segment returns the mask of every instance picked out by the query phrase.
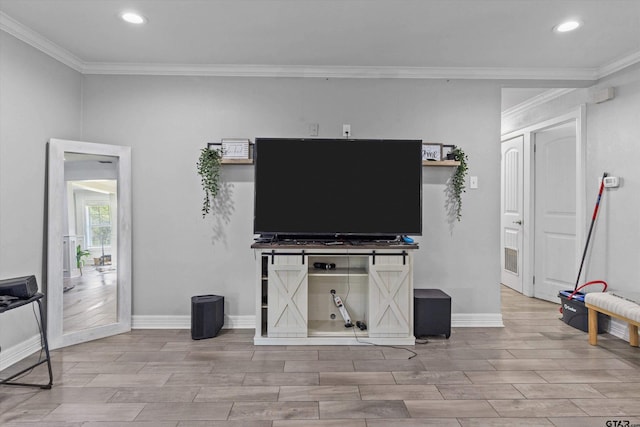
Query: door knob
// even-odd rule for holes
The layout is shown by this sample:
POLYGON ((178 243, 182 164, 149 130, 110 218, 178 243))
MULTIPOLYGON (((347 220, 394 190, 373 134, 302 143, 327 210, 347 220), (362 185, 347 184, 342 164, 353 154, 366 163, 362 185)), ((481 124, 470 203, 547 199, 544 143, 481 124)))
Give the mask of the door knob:
POLYGON ((518 221, 513 221, 514 224, 522 225, 522 220, 516 220, 518 221))

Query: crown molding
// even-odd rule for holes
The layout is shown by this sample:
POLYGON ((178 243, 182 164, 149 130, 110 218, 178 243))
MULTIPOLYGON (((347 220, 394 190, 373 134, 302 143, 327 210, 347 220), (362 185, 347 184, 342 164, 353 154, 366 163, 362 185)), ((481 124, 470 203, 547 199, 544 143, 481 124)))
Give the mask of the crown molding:
POLYGON ((504 120, 521 114, 526 111, 544 104, 554 99, 558 98, 575 90, 575 88, 561 88, 557 89, 551 89, 543 92, 507 109, 502 112, 502 119, 504 120))
POLYGON ((640 62, 640 51, 637 51, 614 61, 599 68, 598 73, 598 80, 612 74, 625 68, 640 62))
POLYGON ((85 64, 82 60, 65 49, 52 42, 38 33, 25 26, 4 13, 0 11, 0 30, 4 31, 22 41, 41 51, 78 72, 82 72, 85 64))
POLYGON ((309 66, 291 65, 279 66, 275 65, 175 64, 150 64, 87 62, 0 11, 0 29, 43 52, 73 69, 84 74, 127 75, 198 76, 251 77, 342 78, 377 79, 383 78, 400 79, 473 79, 500 80, 541 80, 594 81, 634 64, 640 62, 640 51, 631 54, 598 68, 511 68, 489 67, 406 67, 384 66, 309 66))
POLYGON ((236 77, 281 77, 312 78, 339 78, 378 79, 382 78, 401 79, 454 79, 529 80, 596 80, 598 70, 589 68, 581 69, 541 68, 482 68, 460 67, 397 67, 375 66, 301 66, 297 65, 283 66, 261 65, 210 65, 106 63, 91 62, 84 65, 83 74, 123 75, 199 76, 236 77))

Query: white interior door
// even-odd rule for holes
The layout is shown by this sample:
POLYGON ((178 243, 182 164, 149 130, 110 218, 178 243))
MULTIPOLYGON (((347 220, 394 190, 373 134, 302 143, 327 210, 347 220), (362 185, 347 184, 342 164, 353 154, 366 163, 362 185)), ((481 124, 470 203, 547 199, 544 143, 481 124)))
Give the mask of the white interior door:
POLYGON ((523 135, 503 142, 501 146, 502 157, 501 166, 501 283, 521 293, 523 292, 523 276, 522 272, 523 250, 523 191, 524 166, 523 135))
POLYGON ((577 226, 576 157, 576 121, 571 122, 543 130, 534 133, 535 149, 535 206, 534 245, 535 249, 534 260, 534 297, 558 303, 558 292, 562 290, 573 289, 577 272, 577 226))

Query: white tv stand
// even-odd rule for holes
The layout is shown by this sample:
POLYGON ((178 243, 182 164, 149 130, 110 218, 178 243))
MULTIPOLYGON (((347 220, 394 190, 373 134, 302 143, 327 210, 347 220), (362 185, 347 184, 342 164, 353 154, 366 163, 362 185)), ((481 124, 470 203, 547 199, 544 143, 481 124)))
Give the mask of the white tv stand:
POLYGON ((379 243, 351 245, 347 243, 335 245, 317 244, 286 244, 256 243, 251 246, 256 252, 256 334, 254 338, 254 345, 350 345, 367 344, 412 345, 416 343, 413 333, 413 251, 419 247, 415 244, 379 243), (366 331, 356 327, 346 329, 343 319, 334 303, 330 292, 333 288, 340 297, 348 310, 354 324, 358 321, 366 323, 366 331), (335 264, 335 268, 329 269, 314 268, 314 263, 335 264))

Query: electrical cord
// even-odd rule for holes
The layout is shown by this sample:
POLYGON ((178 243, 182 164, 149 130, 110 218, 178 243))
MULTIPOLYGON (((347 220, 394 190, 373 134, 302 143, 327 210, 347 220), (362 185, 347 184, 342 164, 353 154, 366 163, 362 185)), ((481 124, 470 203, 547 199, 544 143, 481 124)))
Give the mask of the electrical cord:
MULTIPOLYGON (((412 359, 417 356, 417 353, 412 350, 406 348, 389 345, 385 345, 377 344, 371 342, 365 341, 360 340, 357 334, 355 326, 352 328, 355 339, 359 343, 379 347, 384 347, 396 349, 401 350, 405 350, 413 354, 407 358, 408 360, 412 359)), ((347 279, 347 296, 350 289, 350 277, 348 274, 347 279)), ((349 257, 347 257, 348 267, 350 270, 350 262, 349 257)), ((364 317, 366 318, 366 312, 364 317)), ((346 303, 346 296, 345 301, 346 303)))
POLYGON ((355 330, 355 328, 353 328, 353 333, 355 338, 358 343, 365 344, 378 347, 385 347, 400 350, 405 350, 413 354, 407 358, 407 360, 414 359, 417 355, 417 353, 407 348, 390 345, 382 344, 378 344, 366 341, 363 341, 359 339, 355 330))
MULTIPOLYGON (((414 358, 418 355, 416 352, 408 348, 389 345, 378 344, 367 341, 360 340, 357 334, 355 324, 352 328, 352 330, 357 343, 373 346, 390 348, 398 350, 404 350, 409 352, 412 354, 406 359, 409 360, 414 358)), ((350 293, 350 274, 347 274, 346 285, 347 287, 345 296, 343 300, 343 305, 346 307, 347 300, 350 293)), ((351 271, 350 260, 347 256, 347 269, 348 273, 351 271)), ((425 340, 421 342, 416 341, 417 344, 427 344, 429 340, 425 340)), ((366 319, 366 312, 364 316, 366 319)))

